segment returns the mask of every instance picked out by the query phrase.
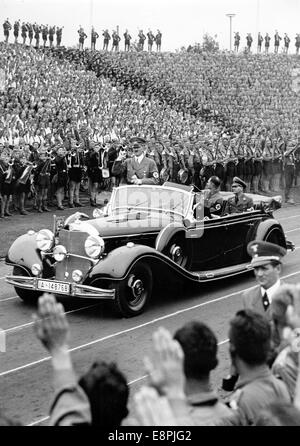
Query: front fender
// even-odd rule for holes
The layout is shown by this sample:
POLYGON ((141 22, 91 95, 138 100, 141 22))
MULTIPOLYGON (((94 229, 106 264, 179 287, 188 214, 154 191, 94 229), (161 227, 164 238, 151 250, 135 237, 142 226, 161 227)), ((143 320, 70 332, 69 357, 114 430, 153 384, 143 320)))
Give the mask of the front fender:
POLYGON ((125 277, 132 264, 133 264, 139 259, 145 258, 148 261, 154 258, 159 259, 163 256, 153 248, 143 245, 136 245, 132 243, 128 243, 128 244, 117 248, 112 251, 96 265, 92 269, 89 273, 88 278, 89 283, 93 283, 97 279, 110 279, 119 280, 125 277))
POLYGON ((37 248, 36 239, 36 232, 32 231, 28 233, 20 236, 14 241, 10 247, 6 256, 5 261, 8 264, 24 266, 30 269, 33 264, 36 263, 42 265, 42 259, 37 248))
POLYGON ((157 251, 162 252, 163 250, 174 235, 179 232, 184 232, 184 234, 186 233, 186 229, 181 223, 175 222, 171 222, 173 223, 170 223, 161 230, 156 239, 155 248, 157 251))

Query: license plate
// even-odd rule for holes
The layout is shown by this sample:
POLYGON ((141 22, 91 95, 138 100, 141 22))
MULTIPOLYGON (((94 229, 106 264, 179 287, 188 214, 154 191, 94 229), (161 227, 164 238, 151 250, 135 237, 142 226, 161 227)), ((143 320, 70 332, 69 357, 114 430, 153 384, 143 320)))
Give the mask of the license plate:
POLYGON ((70 290, 70 284, 66 283, 49 281, 45 280, 38 280, 38 282, 37 286, 39 290, 45 291, 49 291, 51 292, 60 294, 61 293, 65 294, 69 294, 70 290))

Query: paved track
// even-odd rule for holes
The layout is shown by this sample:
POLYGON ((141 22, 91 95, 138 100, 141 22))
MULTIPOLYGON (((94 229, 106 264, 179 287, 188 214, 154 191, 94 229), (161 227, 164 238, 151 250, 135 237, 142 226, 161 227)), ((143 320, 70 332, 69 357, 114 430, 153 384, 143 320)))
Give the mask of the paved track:
MULTIPOLYGON (((228 321, 240 307, 240 291, 255 285, 253 273, 242 276, 209 284, 196 290, 190 291, 185 295, 155 296, 146 313, 134 319, 115 319, 108 306, 90 301, 70 302, 66 297, 63 301, 71 329, 71 343, 72 355, 76 370, 79 374, 84 372, 92 361, 97 358, 116 361, 131 383, 131 395, 146 381, 142 357, 150 351, 152 332, 162 324, 173 332, 190 319, 201 319, 211 326, 217 335, 219 343, 219 355, 220 363, 213 376, 214 383, 219 387, 222 378, 228 371, 229 361, 227 337, 228 321)), ((8 415, 28 425, 46 424, 49 405, 52 396, 50 363, 47 353, 36 339, 33 333, 31 318, 34 308, 25 304, 16 296, 12 287, 4 282, 5 275, 11 268, 0 262, 0 327, 6 332, 6 353, 0 353, 0 403, 8 415)), ((288 282, 300 282, 300 206, 279 209, 275 214, 283 226, 289 239, 293 241, 298 249, 286 257, 283 274, 288 282)))

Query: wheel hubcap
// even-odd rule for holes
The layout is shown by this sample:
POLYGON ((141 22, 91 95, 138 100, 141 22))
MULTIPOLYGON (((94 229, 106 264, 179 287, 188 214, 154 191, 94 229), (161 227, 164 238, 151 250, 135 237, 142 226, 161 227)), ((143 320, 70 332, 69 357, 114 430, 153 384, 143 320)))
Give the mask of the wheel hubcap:
POLYGON ((128 285, 131 289, 133 297, 136 298, 136 299, 141 297, 144 291, 144 286, 142 280, 140 279, 135 278, 135 276, 132 276, 129 278, 128 285))
POLYGON ((171 256, 172 260, 176 263, 178 263, 182 260, 183 256, 182 248, 180 246, 174 245, 171 249, 171 256))

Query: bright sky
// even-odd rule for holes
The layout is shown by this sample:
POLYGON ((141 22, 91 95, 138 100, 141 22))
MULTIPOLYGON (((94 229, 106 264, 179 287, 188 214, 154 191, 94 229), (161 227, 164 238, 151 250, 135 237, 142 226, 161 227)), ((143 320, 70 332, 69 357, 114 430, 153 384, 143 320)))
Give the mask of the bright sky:
MULTIPOLYGON (((241 36, 240 48, 246 45, 245 37, 248 32, 252 33, 256 48, 256 35, 259 30, 264 34, 268 32, 272 38, 271 49, 273 50, 273 36, 276 28, 282 37, 286 31, 291 39, 291 51, 294 52, 295 34, 300 32, 300 0, 0 0, 0 20, 4 21, 7 17, 12 21, 19 19, 44 24, 64 26, 62 43, 67 46, 72 46, 78 43, 77 29, 82 25, 88 36, 92 23, 99 34, 106 28, 112 30, 119 26, 121 38, 127 27, 134 40, 140 28, 146 33, 150 27, 155 34, 158 28, 162 33, 162 51, 170 51, 202 41, 203 34, 207 32, 212 36, 216 35, 221 48, 229 48, 229 39, 230 31, 228 13, 236 14, 232 21, 232 32, 239 31, 241 36)), ((97 48, 102 47, 102 35, 101 44, 97 43, 97 48)), ((121 49, 124 43, 122 38, 121 49)), ((0 39, 3 40, 3 32, 0 39)))

